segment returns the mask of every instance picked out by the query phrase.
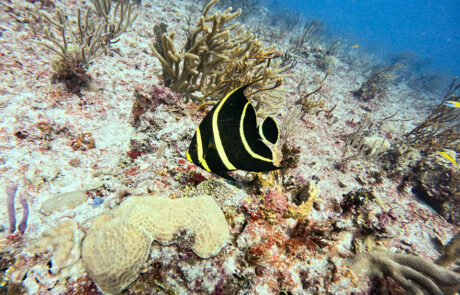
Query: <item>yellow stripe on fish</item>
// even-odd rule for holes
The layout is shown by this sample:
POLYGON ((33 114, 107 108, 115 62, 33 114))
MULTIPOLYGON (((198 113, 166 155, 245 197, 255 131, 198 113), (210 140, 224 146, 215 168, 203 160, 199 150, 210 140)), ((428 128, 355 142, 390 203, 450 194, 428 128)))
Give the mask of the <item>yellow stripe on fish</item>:
POLYGON ((456 159, 447 153, 442 151, 438 151, 438 155, 439 154, 444 158, 451 162, 452 163, 456 165, 458 165, 458 162, 457 164, 456 159))
POLYGON ((239 130, 241 139, 246 150, 251 156, 257 159, 268 162, 272 162, 272 159, 266 158, 257 154, 254 152, 253 152, 246 139, 246 137, 244 133, 243 122, 244 124, 244 119, 246 115, 246 111, 249 104, 250 106, 250 102, 248 101, 245 106, 240 120, 240 125, 239 130))
POLYGON ((204 158, 203 153, 203 143, 201 137, 201 133, 199 128, 198 126, 196 132, 197 138, 197 142, 198 158, 199 164, 200 162, 203 167, 203 168, 209 172, 211 172, 211 171, 204 158))
POLYGON ((236 167, 229 161, 224 148, 221 141, 220 134, 217 121, 219 114, 220 111, 222 107, 227 100, 237 89, 235 89, 225 96, 217 106, 212 118, 212 128, 217 150, 222 161, 227 169, 228 170, 236 170, 236 167))

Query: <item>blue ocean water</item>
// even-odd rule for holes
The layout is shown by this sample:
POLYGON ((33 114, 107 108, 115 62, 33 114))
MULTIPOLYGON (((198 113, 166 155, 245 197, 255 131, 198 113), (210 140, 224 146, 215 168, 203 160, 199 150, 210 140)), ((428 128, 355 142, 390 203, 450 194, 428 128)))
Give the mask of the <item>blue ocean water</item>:
POLYGON ((409 51, 414 53, 424 62, 424 70, 428 70, 446 73, 451 76, 459 75, 460 61, 460 0, 426 0, 422 1, 406 0, 311 0, 307 1, 295 0, 281 1, 280 0, 264 1, 273 7, 291 9, 295 12, 301 11, 307 18, 312 19, 316 18, 323 22, 330 31, 337 37, 341 37, 347 40, 348 44, 358 44, 360 49, 378 53, 387 56, 409 51))

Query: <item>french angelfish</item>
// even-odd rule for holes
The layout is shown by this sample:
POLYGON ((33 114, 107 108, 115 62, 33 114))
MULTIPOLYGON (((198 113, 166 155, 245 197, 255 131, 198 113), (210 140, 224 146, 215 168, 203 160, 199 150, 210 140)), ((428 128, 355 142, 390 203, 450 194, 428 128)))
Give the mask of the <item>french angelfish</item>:
POLYGON ((226 172, 236 170, 259 172, 275 170, 280 168, 273 164, 273 153, 266 143, 277 144, 279 133, 277 124, 272 117, 266 117, 259 127, 257 126, 256 111, 243 92, 250 85, 246 85, 232 91, 216 104, 200 123, 193 137, 186 155, 187 160, 208 171, 216 174, 226 179, 233 180, 226 172))

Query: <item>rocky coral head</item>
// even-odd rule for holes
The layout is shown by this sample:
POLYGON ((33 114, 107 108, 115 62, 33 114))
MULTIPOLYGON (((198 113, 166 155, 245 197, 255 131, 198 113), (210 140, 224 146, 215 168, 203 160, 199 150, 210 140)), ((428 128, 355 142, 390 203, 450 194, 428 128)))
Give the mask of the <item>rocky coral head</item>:
MULTIPOLYGON (((111 212, 103 214, 94 220, 83 243, 82 259, 89 276, 94 280, 101 291, 108 293, 119 293, 137 278, 141 269, 145 264, 149 255, 152 242, 157 241, 164 245, 186 241, 190 245, 193 252, 201 258, 215 257, 230 239, 229 227, 222 211, 212 197, 204 196, 192 198, 170 199, 166 197, 148 196, 130 198, 117 208, 111 212), (184 238, 183 233, 192 234, 193 238, 184 238)), ((181 245, 182 248, 188 245, 181 245)))

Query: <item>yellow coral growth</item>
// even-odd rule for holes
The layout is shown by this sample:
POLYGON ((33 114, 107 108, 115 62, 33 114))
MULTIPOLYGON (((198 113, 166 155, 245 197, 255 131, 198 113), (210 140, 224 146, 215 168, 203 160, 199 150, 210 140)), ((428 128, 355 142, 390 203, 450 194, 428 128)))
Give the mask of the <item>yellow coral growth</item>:
POLYGON ((315 201, 319 193, 317 188, 315 185, 311 184, 310 189, 308 193, 309 194, 308 199, 307 201, 295 207, 289 207, 287 212, 286 213, 286 217, 291 217, 296 219, 300 221, 303 221, 307 219, 312 209, 314 201, 315 201))

